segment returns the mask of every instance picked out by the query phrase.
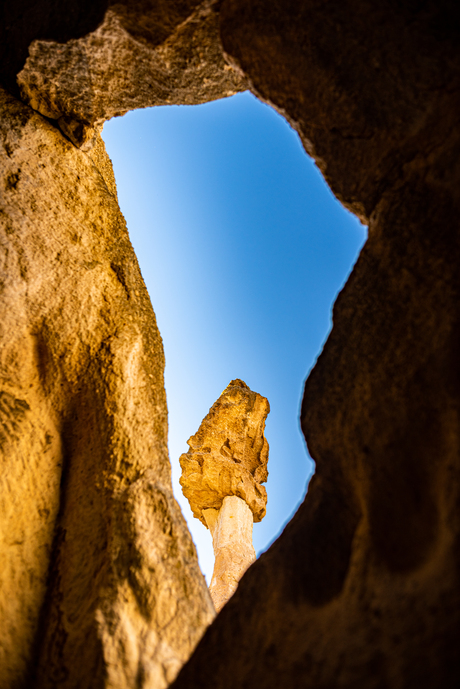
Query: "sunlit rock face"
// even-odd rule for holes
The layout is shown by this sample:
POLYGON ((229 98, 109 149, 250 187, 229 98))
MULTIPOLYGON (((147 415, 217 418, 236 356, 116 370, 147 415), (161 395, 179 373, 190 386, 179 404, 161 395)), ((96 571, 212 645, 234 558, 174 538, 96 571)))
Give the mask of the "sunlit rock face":
POLYGON ((211 408, 208 414, 203 420, 197 433, 188 440, 189 451, 180 457, 182 472, 180 481, 184 495, 188 498, 193 514, 207 526, 203 511, 210 508, 220 510, 224 497, 234 495, 240 497, 245 501, 253 513, 254 521, 258 522, 265 516, 267 499, 266 489, 261 484, 267 481, 268 443, 264 435, 265 421, 270 409, 267 399, 249 388, 243 381, 237 379, 231 382, 211 408))
POLYGON ((140 687, 167 687, 213 617, 214 611, 188 530, 172 494, 167 447, 167 413, 163 380, 164 354, 155 318, 117 201, 113 172, 101 138, 88 156, 79 150, 38 114, 0 90, 0 253, 1 259, 0 340, 0 537, 0 686, 4 689, 15 687, 140 687))
POLYGON ((245 80, 224 59, 220 43, 218 15, 214 2, 194 0, 170 0, 166 3, 154 2, 112 2, 96 30, 82 37, 63 44, 46 40, 36 40, 29 46, 29 56, 17 79, 23 99, 42 114, 56 120, 62 130, 77 146, 87 149, 93 145, 95 134, 107 119, 134 109, 157 105, 201 103, 231 95, 247 87, 245 80))
POLYGON ((180 481, 184 495, 188 498, 193 514, 211 531, 215 558, 215 564, 209 591, 218 612, 234 593, 241 577, 256 557, 252 542, 253 521, 259 522, 265 516, 267 499, 266 489, 260 483, 267 481, 268 443, 264 435, 265 421, 270 409, 267 399, 249 388, 241 379, 235 379, 228 385, 202 422, 196 434, 188 440, 189 451, 180 457, 182 472, 180 481))
POLYGON ((95 133, 105 117, 157 103, 198 102, 222 96, 246 85, 288 117, 339 199, 369 224, 369 239, 334 308, 332 332, 306 384, 300 419, 317 470, 304 503, 274 545, 251 567, 177 679, 174 689, 234 689, 249 686, 271 688, 456 689, 460 683, 460 548, 460 363, 459 354, 460 80, 458 0, 396 1, 352 0, 224 0, 220 3, 84 0, 20 0, 3 4, 0 26, 0 82, 12 95, 1 93, 0 186, 1 270, 1 430, 0 519, 1 524, 0 671, 2 689, 38 687, 162 687, 172 680, 214 613, 188 532, 172 498, 166 447, 166 411, 161 340, 117 203, 109 162, 95 133))

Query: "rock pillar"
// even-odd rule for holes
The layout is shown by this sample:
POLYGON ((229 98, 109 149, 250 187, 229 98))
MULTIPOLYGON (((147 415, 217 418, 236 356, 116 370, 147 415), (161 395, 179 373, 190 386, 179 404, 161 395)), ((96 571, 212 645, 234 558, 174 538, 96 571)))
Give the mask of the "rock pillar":
POLYGON ((215 562, 213 574, 210 586, 210 593, 217 612, 219 611, 236 590, 239 581, 246 570, 255 561, 256 556, 252 541, 253 523, 253 514, 245 501, 236 496, 226 496, 223 501, 222 508, 218 511, 213 509, 203 510, 208 527, 212 534, 215 562))
POLYGON ((210 591, 216 610, 219 611, 235 591, 242 575, 255 559, 255 553, 252 543, 252 524, 262 519, 265 514, 267 497, 265 489, 261 484, 267 480, 268 444, 264 436, 265 420, 269 412, 269 405, 267 399, 254 392, 242 381, 238 379, 232 381, 212 407, 200 426, 198 432, 188 440, 189 451, 180 458, 182 470, 181 485, 194 514, 212 533, 215 563, 210 591))

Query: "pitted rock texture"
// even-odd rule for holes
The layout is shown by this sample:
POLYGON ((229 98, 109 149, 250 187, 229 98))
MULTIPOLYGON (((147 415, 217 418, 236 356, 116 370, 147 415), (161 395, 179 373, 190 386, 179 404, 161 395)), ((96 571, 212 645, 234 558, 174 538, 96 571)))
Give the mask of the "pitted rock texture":
POLYGON ((88 35, 62 44, 48 40, 36 40, 30 45, 28 58, 17 79, 23 99, 42 114, 58 121, 60 128, 78 146, 87 149, 91 147, 96 133, 107 119, 134 109, 157 105, 201 103, 231 95, 248 87, 239 72, 225 62, 220 42, 218 17, 216 2, 195 0, 162 2, 158 0, 145 2, 123 3, 111 3, 100 25, 88 35))
POLYGON ((260 484, 267 481, 268 443, 264 435, 265 421, 270 410, 268 399, 252 391, 243 381, 236 379, 231 382, 211 408, 208 414, 203 420, 197 433, 187 441, 190 449, 179 458, 182 471, 180 482, 184 494, 189 501, 194 516, 207 526, 203 511, 210 508, 219 510, 225 497, 234 495, 243 499, 252 511, 255 522, 259 522, 265 516, 267 498, 266 489, 260 484))
POLYGON ((31 109, 0 90, 0 462, 0 545, 1 550, 0 637, 0 687, 17 687, 167 687, 215 614, 197 560, 194 545, 172 494, 167 447, 167 413, 163 380, 164 354, 155 318, 118 204, 111 164, 100 138, 90 155, 77 150, 60 132, 31 109))

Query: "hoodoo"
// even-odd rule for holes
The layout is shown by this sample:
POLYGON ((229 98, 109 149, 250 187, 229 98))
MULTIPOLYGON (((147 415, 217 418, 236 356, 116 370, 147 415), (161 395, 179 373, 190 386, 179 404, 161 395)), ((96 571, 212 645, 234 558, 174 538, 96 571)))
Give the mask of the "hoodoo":
POLYGON ((270 409, 267 399, 251 390, 243 381, 237 379, 230 382, 202 422, 197 433, 188 440, 189 451, 181 456, 182 476, 180 482, 194 514, 212 533, 215 563, 210 592, 217 611, 221 609, 234 592, 242 575, 255 559, 255 553, 252 543, 252 526, 254 521, 259 522, 266 514, 267 491, 260 483, 267 481, 268 444, 264 435, 265 421, 270 409))

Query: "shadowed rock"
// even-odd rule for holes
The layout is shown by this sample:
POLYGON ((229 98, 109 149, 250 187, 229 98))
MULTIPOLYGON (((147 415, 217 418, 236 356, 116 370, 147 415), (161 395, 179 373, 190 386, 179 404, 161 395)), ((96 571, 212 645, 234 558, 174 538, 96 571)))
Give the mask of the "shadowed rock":
MULTIPOLYGON (((176 689, 280 688, 457 689, 460 683, 458 641, 460 634, 460 422, 460 261, 459 4, 457 0, 342 0, 227 0, 201 3, 194 0, 19 0, 3 4, 0 25, 0 82, 14 97, 21 97, 60 126, 66 136, 28 106, 1 92, 0 166, 2 178, 0 209, 1 440, 0 511, 2 569, 0 675, 4 687, 121 688, 165 686, 191 651, 213 613, 190 538, 172 497, 168 470, 162 348, 153 313, 118 209, 111 168, 95 132, 103 120, 134 107, 168 103, 199 103, 249 86, 286 116, 324 174, 335 195, 369 225, 369 239, 334 308, 332 332, 306 384, 301 423, 317 470, 304 503, 273 546, 251 567, 177 679, 176 689), (96 142, 90 157, 68 141, 88 149, 96 142)), ((218 509, 223 499, 219 483, 213 479, 209 509, 218 509)), ((265 508, 253 491, 253 513, 265 508)))

